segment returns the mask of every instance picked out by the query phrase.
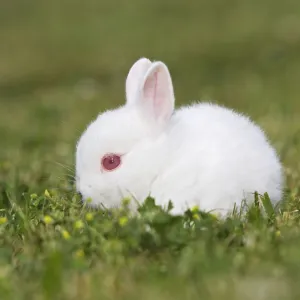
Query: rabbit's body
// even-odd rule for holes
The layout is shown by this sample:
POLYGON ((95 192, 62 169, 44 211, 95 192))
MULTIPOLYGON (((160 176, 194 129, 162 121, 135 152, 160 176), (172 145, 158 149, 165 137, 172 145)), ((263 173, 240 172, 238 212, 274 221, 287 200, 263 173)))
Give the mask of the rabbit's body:
POLYGON ((255 191, 262 193, 268 192, 272 202, 281 200, 283 179, 281 165, 274 150, 270 145, 261 129, 246 117, 226 108, 208 103, 199 103, 173 111, 174 101, 172 82, 166 66, 162 63, 152 63, 145 59, 141 59, 132 68, 128 76, 126 84, 127 104, 121 107, 101 114, 88 128, 78 142, 76 161, 77 187, 84 199, 92 198, 92 205, 104 204, 107 208, 118 205, 123 197, 132 196, 141 203, 148 195, 153 196, 158 204, 165 206, 171 200, 174 206, 173 213, 182 213, 189 207, 197 205, 204 210, 217 210, 226 213, 243 200, 253 201, 255 191))
POLYGON ((164 166, 150 188, 153 196, 159 204, 166 205, 170 198, 175 203, 174 212, 181 212, 192 205, 196 205, 205 210, 220 209, 231 210, 235 202, 239 206, 243 198, 251 202, 254 198, 253 194, 256 190, 261 193, 268 192, 271 199, 275 202, 279 201, 281 197, 281 188, 282 182, 281 167, 275 152, 268 143, 262 131, 246 117, 238 114, 228 109, 208 103, 202 103, 177 110, 171 120, 162 149, 170 148, 166 154, 164 166))

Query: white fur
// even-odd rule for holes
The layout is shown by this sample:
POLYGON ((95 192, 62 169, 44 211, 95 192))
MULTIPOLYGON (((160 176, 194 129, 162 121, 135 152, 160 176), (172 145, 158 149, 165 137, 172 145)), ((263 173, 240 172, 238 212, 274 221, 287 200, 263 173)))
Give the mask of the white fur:
POLYGON ((135 99, 137 95, 136 94, 138 90, 138 87, 146 72, 150 67, 151 66, 151 62, 149 59, 145 58, 141 58, 135 63, 133 65, 129 71, 126 81, 126 96, 127 102, 128 104, 130 100, 135 99))
POLYGON ((171 77, 165 64, 158 62, 151 63, 146 59, 140 59, 133 66, 127 77, 126 86, 127 101, 125 105, 111 111, 106 111, 90 124, 79 140, 77 147, 76 160, 77 190, 82 194, 84 199, 92 198, 91 205, 96 206, 102 203, 106 208, 119 205, 123 197, 132 196, 141 203, 149 195, 153 196, 158 204, 165 206, 171 199, 174 205, 173 214, 181 214, 189 207, 197 205, 203 210, 217 210, 223 215, 232 209, 235 203, 239 206, 242 200, 253 201, 253 193, 256 191, 262 194, 267 192, 274 203, 281 199, 283 182, 282 167, 274 149, 270 145, 262 130, 247 117, 226 108, 208 103, 197 103, 173 111, 175 102, 171 77), (107 172, 101 169, 101 158, 107 153, 123 154, 121 167, 113 171, 107 172))

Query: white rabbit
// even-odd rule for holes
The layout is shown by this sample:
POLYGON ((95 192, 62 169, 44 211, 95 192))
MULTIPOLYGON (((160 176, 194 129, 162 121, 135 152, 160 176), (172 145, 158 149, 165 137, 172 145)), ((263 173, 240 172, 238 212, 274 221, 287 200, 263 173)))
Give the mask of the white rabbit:
POLYGON ((128 74, 126 82, 126 102, 124 106, 102 113, 91 123, 78 141, 76 157, 76 188, 82 195, 84 200, 91 198, 90 206, 97 206, 101 204, 108 208, 120 205, 122 198, 131 196, 141 203, 149 195, 155 198, 156 203, 165 207, 171 199, 174 207, 171 213, 182 214, 186 209, 196 205, 202 210, 207 211, 216 210, 223 215, 232 210, 235 204, 239 207, 243 199, 251 203, 254 199, 254 192, 263 193, 267 192, 274 204, 282 198, 283 177, 281 164, 274 149, 270 145, 262 130, 247 117, 232 110, 210 103, 197 103, 174 110, 174 97, 172 81, 168 68, 163 62, 151 62, 145 58, 141 58, 133 65, 128 74))

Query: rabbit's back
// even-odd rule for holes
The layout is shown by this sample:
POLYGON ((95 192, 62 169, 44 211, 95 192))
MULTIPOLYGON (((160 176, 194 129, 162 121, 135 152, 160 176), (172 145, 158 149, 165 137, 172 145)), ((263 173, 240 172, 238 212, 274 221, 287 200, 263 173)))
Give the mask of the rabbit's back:
MULTIPOLYGON (((224 208, 231 208, 234 202, 240 203, 242 199, 252 199, 255 191, 262 193, 268 192, 272 200, 276 202, 281 199, 282 179, 281 165, 274 150, 271 146, 262 130, 247 117, 223 107, 207 103, 196 104, 196 105, 179 109, 174 115, 168 131, 168 141, 169 155, 165 169, 154 185, 154 194, 159 194, 158 198, 163 199, 167 196, 177 200, 178 204, 200 205, 203 209, 224 208)), ((164 202, 169 200, 161 200, 164 202)))

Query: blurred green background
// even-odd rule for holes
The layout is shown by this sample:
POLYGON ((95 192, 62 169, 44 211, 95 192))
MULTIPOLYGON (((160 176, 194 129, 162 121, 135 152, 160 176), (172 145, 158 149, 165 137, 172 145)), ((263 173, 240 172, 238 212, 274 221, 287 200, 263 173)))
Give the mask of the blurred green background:
MULTIPOLYGON (((204 299, 285 299, 299 299, 299 226, 300 164, 299 160, 300 140, 300 1, 294 0, 151 0, 111 1, 91 0, 2 0, 0 4, 0 222, 0 299, 97 299, 136 299, 193 299, 200 296, 204 299), (72 179, 76 142, 85 127, 102 111, 123 104, 125 100, 125 80, 130 67, 140 57, 164 61, 169 67, 174 83, 177 107, 195 100, 210 100, 247 114, 263 128, 278 151, 285 167, 290 209, 276 215, 284 241, 279 246, 273 236, 282 236, 275 225, 269 228, 266 223, 257 229, 254 220, 246 222, 245 234, 233 229, 230 236, 244 238, 249 245, 240 252, 239 248, 228 251, 226 239, 223 243, 214 238, 219 229, 217 221, 207 232, 206 238, 190 244, 178 259, 171 255, 172 243, 165 253, 157 253, 165 264, 155 260, 147 260, 144 252, 129 266, 119 269, 106 261, 114 257, 114 230, 109 230, 113 237, 104 242, 91 239, 90 232, 105 236, 107 232, 102 225, 113 226, 112 221, 101 218, 92 225, 86 226, 83 234, 74 229, 73 222, 79 216, 85 220, 79 204, 75 210, 71 192, 66 198, 64 191, 73 192, 72 179), (95 253, 108 251, 103 260, 96 259, 98 266, 96 272, 78 274, 69 267, 67 257, 73 263, 70 249, 82 247, 83 240, 95 253), (43 226, 43 213, 53 213, 52 217, 64 219, 72 237, 63 243, 55 226, 43 226), (42 297, 41 289, 57 291, 64 282, 70 294, 69 298, 58 296, 42 297), (55 245, 61 245, 65 261, 51 256, 55 245), (94 298, 85 293, 90 290, 95 294, 94 298), (25 204, 22 211, 15 205, 25 204)), ((219 231, 239 227, 229 220, 219 231)), ((128 237, 137 237, 136 232, 127 232, 128 237)), ((135 228, 142 227, 144 220, 140 219, 135 228)))
POLYGON ((237 109, 251 117, 262 126, 281 155, 288 173, 298 178, 299 125, 300 65, 300 2, 293 0, 280 1, 268 0, 213 0, 187 1, 172 0, 136 1, 56 0, 48 1, 26 0, 1 1, 0 8, 0 136, 1 141, 0 158, 2 162, 17 167, 25 182, 55 186, 61 183, 60 177, 64 171, 56 162, 70 166, 74 165, 75 143, 85 126, 101 111, 123 104, 125 96, 124 85, 128 70, 137 59, 144 56, 154 60, 163 60, 169 67, 174 83, 177 105, 189 103, 193 100, 210 100, 237 109), (35 174, 42 174, 38 182, 35 174))

